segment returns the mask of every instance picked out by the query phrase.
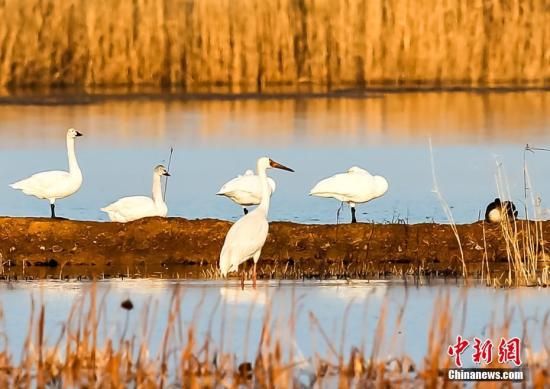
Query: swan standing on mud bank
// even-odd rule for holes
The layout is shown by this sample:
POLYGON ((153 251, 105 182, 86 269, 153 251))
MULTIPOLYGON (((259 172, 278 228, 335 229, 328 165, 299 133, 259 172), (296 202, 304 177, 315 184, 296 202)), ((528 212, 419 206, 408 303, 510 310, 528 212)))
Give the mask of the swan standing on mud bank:
MULTIPOLYGON (((262 186, 260 177, 254 174, 252 170, 247 170, 244 175, 240 175, 224 184, 216 194, 222 196, 226 196, 236 203, 242 206, 245 216, 248 212, 246 206, 257 205, 261 202, 262 190, 262 186)), ((270 195, 275 191, 276 187, 274 180, 269 177, 267 177, 270 189, 270 195)))
MULTIPOLYGON (((277 168, 292 172, 295 171, 266 157, 258 158, 257 165, 257 172, 261 185, 261 200, 259 206, 255 209, 242 217, 232 225, 227 234, 221 251, 219 263, 222 277, 226 277, 229 272, 237 271, 240 264, 252 258, 254 262, 253 269, 253 287, 256 287, 256 266, 267 237, 269 227, 267 217, 270 203, 271 191, 266 173, 268 168, 277 168)), ((241 284, 244 288, 244 278, 241 278, 241 284)))
POLYGON ((364 203, 376 198, 380 197, 386 193, 388 189, 388 182, 383 176, 374 176, 362 168, 356 167, 352 167, 345 173, 337 174, 321 181, 310 191, 310 195, 322 197, 334 198, 342 202, 348 202, 351 208, 352 223, 356 223, 355 209, 356 203, 364 203))
POLYGON ((40 199, 46 199, 50 201, 51 215, 52 218, 56 218, 55 211, 55 201, 69 196, 78 191, 81 186, 83 179, 75 154, 75 138, 83 135, 71 127, 67 132, 66 137, 66 141, 68 156, 69 171, 48 171, 35 174, 28 178, 11 184, 10 187, 17 189, 28 195, 32 195, 40 199))
POLYGON ((154 168, 152 191, 152 198, 145 196, 138 196, 124 197, 106 207, 100 209, 107 213, 111 221, 120 222, 127 222, 147 217, 158 216, 165 217, 168 211, 167 206, 163 198, 162 193, 161 176, 171 176, 163 165, 159 165, 154 168))

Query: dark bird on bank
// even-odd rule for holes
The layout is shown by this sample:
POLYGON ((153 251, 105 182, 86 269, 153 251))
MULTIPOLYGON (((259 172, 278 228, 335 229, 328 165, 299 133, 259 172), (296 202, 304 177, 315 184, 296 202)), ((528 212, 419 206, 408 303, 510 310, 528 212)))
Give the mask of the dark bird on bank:
POLYGON ((501 201, 500 198, 497 198, 487 206, 485 216, 485 221, 489 223, 499 223, 505 219, 503 218, 507 218, 511 221, 513 221, 517 218, 518 212, 513 202, 509 201, 501 201))

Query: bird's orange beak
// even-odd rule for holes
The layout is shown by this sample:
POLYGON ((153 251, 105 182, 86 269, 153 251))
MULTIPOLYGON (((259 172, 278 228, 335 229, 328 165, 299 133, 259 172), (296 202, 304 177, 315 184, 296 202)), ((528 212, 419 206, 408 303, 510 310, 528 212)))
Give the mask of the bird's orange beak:
POLYGON ((281 164, 270 159, 269 161, 272 168, 276 168, 292 172, 294 172, 294 170, 281 164))

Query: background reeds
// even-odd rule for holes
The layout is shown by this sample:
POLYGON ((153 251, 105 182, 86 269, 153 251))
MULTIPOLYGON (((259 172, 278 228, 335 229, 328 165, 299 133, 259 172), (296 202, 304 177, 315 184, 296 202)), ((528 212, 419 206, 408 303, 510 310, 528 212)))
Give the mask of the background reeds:
POLYGON ((87 87, 109 86, 171 86, 191 89, 203 86, 227 86, 234 90, 260 90, 271 85, 339 87, 384 85, 389 86, 415 85, 440 86, 548 86, 550 78, 550 9, 546 0, 460 0, 411 2, 407 0, 219 0, 113 0, 97 1, 75 0, 0 0, 0 87, 66 86, 87 87))

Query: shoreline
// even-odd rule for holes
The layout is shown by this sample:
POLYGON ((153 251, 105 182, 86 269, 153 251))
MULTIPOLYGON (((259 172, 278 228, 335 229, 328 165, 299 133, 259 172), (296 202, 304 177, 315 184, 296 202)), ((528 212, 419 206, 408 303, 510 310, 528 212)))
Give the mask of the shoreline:
MULTIPOLYGON (((214 219, 148 218, 124 224, 94 221, 53 220, 46 218, 32 218, 0 217, 0 252, 1 258, 0 279, 59 279, 140 277, 216 279, 218 257, 231 222, 214 219)), ((451 225, 430 223, 412 224, 375 224, 367 223, 330 225, 271 222, 269 234, 258 265, 259 279, 332 279, 336 278, 381 279, 389 277, 421 276, 434 277, 462 277, 463 266, 459 247, 451 225)), ((509 267, 507 245, 501 226, 477 223, 456 225, 469 278, 479 278, 489 267, 492 278, 507 276, 509 267)), ((538 263, 539 270, 550 264, 543 246, 538 263)), ((542 233, 550 233, 550 221, 537 223, 542 233)), ((527 225, 527 221, 517 221, 517 233, 520 237, 527 225)), ((240 268, 249 271, 253 262, 249 261, 240 268)))
POLYGON ((146 88, 141 90, 99 89, 89 91, 66 88, 56 89, 19 89, 0 95, 0 105, 36 105, 45 106, 68 105, 82 105, 122 101, 165 101, 169 102, 178 101, 182 102, 197 101, 286 100, 345 98, 353 99, 382 98, 387 94, 430 93, 468 93, 477 94, 502 93, 550 92, 550 85, 544 86, 515 86, 443 86, 404 85, 400 86, 376 86, 356 88, 343 88, 330 90, 322 89, 315 90, 311 89, 289 88, 288 90, 275 88, 268 88, 263 92, 234 92, 220 88, 216 88, 192 91, 155 89, 151 91, 146 88))

